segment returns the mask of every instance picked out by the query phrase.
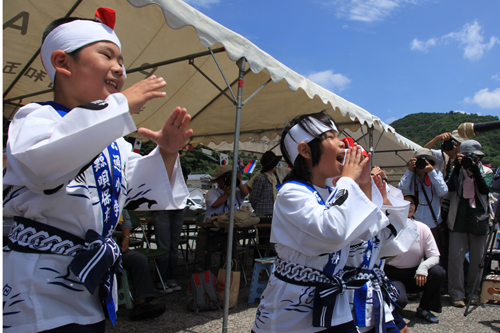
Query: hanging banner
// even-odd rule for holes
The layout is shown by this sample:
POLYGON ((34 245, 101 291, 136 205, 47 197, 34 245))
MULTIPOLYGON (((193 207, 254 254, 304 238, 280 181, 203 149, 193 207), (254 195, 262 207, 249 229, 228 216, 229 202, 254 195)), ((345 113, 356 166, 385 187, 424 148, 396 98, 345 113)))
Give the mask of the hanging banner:
POLYGON ((133 146, 133 150, 134 152, 139 154, 141 149, 142 144, 142 140, 136 138, 134 143, 133 146))
POLYGON ((194 147, 190 144, 188 144, 180 149, 183 151, 193 151, 194 149, 194 147))
POLYGON ((209 156, 212 156, 212 150, 201 148, 202 153, 209 156))
POLYGON ((226 154, 222 154, 221 152, 220 157, 220 165, 228 165, 228 155, 226 154))
POLYGON ((141 145, 142 147, 142 142, 141 140, 134 137, 128 136, 130 137, 126 137, 125 140, 130 143, 133 147, 133 151, 136 153, 140 153, 141 145))
POLYGON ((254 170, 257 164, 257 160, 251 160, 244 169, 244 172, 248 173, 252 173, 254 170))
POLYGON ((245 166, 244 163, 244 159, 242 157, 238 157, 238 168, 240 173, 243 173, 244 171, 245 166))

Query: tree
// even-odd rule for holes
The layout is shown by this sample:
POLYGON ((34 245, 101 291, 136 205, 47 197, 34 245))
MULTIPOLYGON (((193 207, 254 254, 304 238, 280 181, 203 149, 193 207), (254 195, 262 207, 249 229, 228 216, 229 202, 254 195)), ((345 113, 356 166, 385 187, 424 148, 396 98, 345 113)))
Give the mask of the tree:
MULTIPOLYGON (((447 113, 421 113, 411 114, 397 120, 390 124, 400 134, 420 145, 423 146, 428 142, 438 135, 445 132, 451 132, 459 127, 463 123, 468 122, 477 123, 495 121, 500 119, 496 116, 483 116, 475 114, 464 114, 460 112, 451 111, 447 113)), ((483 159, 491 162, 492 167, 498 167, 500 164, 500 134, 497 130, 479 134, 472 138, 481 143, 485 155, 483 159)), ((435 145, 434 149, 440 149, 441 142, 435 145)))

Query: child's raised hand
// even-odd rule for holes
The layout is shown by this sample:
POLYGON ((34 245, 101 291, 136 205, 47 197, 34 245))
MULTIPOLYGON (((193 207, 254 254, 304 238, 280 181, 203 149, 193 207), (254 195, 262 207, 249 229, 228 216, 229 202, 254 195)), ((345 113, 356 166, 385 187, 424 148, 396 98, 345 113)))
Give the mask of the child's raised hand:
POLYGON ((362 152, 361 147, 354 143, 354 146, 347 149, 346 152, 346 156, 344 165, 341 177, 348 177, 356 181, 361 176, 364 166, 369 162, 370 158, 364 158, 362 152))
POLYGON ((179 150, 185 143, 193 133, 192 129, 187 130, 191 117, 187 112, 185 108, 176 107, 165 123, 162 129, 158 131, 154 131, 144 128, 139 128, 138 133, 156 142, 162 151, 168 154, 177 154, 179 150))
POLYGON ((365 163, 360 176, 357 181, 358 184, 365 184, 369 182, 371 182, 371 172, 370 168, 371 166, 369 162, 369 161, 371 158, 371 153, 366 154, 369 156, 365 157, 364 156, 364 160, 369 160, 365 163))
POLYGON ((145 79, 138 82, 122 92, 125 97, 127 98, 129 106, 129 112, 132 114, 136 113, 145 103, 153 99, 166 96, 166 93, 158 90, 166 86, 166 82, 162 77, 158 78, 154 75, 152 75, 145 79))

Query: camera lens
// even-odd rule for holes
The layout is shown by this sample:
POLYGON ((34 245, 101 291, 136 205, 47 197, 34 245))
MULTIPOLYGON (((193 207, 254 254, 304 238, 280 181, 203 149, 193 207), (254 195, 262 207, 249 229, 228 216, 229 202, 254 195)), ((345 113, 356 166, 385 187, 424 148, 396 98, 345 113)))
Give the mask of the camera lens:
MULTIPOLYGON (((228 173, 224 174, 224 184, 226 187, 231 186, 232 179, 232 175, 231 172, 226 172, 228 173)), ((240 184, 240 181, 237 177, 236 182, 236 183, 237 188, 240 184)))
POLYGON ((474 162, 477 162, 477 158, 475 154, 471 153, 466 153, 462 159, 461 164, 464 169, 468 169, 472 167, 474 162))
POLYGON ((451 140, 446 140, 448 141, 444 141, 442 145, 442 150, 446 151, 450 151, 453 150, 454 146, 453 141, 451 140))
POLYGON ((425 169, 427 167, 427 163, 425 158, 419 157, 421 158, 417 158, 416 163, 415 165, 417 169, 425 169))
POLYGON ((224 184, 227 188, 227 186, 231 186, 231 174, 232 173, 228 172, 224 175, 224 184))

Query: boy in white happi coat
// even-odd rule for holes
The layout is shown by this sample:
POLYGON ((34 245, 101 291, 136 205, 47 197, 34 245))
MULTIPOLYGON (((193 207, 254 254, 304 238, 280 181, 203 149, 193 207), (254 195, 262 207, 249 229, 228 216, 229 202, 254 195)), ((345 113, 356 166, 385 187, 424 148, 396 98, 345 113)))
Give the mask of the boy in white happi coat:
POLYGON ((188 193, 182 175, 177 151, 193 133, 187 129, 190 119, 185 110, 177 107, 159 132, 141 128, 137 132, 157 142, 158 146, 150 155, 142 157, 132 152, 132 147, 121 137, 137 130, 131 115, 150 99, 166 96, 158 90, 166 86, 165 80, 153 76, 139 82, 120 94, 125 78, 120 42, 113 31, 115 12, 101 7, 96 13, 98 20, 66 18, 54 21, 45 31, 41 51, 43 64, 54 85, 54 102, 32 103, 20 109, 10 125, 6 168, 4 178, 4 216, 14 216, 15 221, 9 235, 9 243, 4 249, 3 263, 4 301, 3 324, 4 332, 33 332, 57 330, 73 332, 104 332, 106 314, 114 321, 116 293, 115 274, 121 270, 120 250, 115 242, 110 238, 123 208, 146 210, 183 209, 188 193))
MULTIPOLYGON (((270 242, 276 243, 276 269, 262 295, 253 328, 253 332, 357 332, 351 313, 348 297, 345 289, 361 287, 367 280, 360 281, 353 279, 359 270, 343 270, 349 253, 349 245, 355 238, 370 239, 389 223, 386 217, 370 199, 378 190, 369 176, 368 184, 363 184, 364 192, 356 182, 365 166, 369 164, 369 158, 362 159, 361 149, 355 145, 346 151, 338 136, 338 131, 330 116, 323 112, 314 114, 298 116, 285 127, 281 141, 281 149, 286 160, 293 168, 279 192, 275 203, 270 242), (334 189, 326 185, 326 179, 341 176, 334 189)), ((379 178, 377 186, 381 185, 379 178)))

